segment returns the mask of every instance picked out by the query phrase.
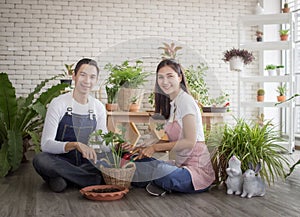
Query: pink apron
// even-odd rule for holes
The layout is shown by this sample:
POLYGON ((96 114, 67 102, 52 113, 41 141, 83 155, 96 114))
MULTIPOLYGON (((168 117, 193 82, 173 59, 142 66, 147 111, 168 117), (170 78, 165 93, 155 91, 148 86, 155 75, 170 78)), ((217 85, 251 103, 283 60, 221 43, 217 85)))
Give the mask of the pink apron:
MULTIPOLYGON (((192 182, 195 190, 203 189, 209 187, 215 179, 215 173, 212 166, 210 157, 210 153, 208 151, 206 144, 203 142, 196 142, 192 150, 185 150, 179 151, 175 153, 175 165, 179 167, 183 167, 187 169, 190 173, 192 178, 192 182)), ((170 141, 176 141, 182 138, 182 130, 178 122, 176 120, 172 122, 167 122, 165 129, 167 135, 170 141)))

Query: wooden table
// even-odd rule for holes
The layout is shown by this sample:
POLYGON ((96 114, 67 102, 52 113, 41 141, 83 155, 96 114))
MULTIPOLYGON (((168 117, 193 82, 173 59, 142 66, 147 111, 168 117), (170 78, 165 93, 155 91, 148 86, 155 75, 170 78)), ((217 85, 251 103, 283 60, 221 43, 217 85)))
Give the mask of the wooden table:
MULTIPOLYGON (((107 126, 108 130, 113 131, 115 131, 116 125, 118 123, 144 123, 149 124, 149 121, 152 114, 153 116, 153 112, 148 112, 144 111, 138 112, 129 112, 118 111, 114 112, 107 112, 107 126)), ((228 112, 224 113, 213 113, 205 112, 207 113, 202 113, 202 116, 203 124, 206 125, 207 130, 210 130, 212 125, 218 123, 220 123, 224 121, 224 116, 228 115, 229 113, 228 112)))

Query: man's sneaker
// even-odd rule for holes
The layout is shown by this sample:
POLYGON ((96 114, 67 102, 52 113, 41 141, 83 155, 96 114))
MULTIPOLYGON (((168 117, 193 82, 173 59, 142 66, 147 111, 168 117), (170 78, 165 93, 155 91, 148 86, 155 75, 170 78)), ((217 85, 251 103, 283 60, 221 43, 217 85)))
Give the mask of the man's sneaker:
POLYGON ((61 177, 58 177, 54 178, 50 178, 48 183, 51 190, 57 193, 64 191, 67 187, 67 183, 66 180, 61 177))
POLYGON ((147 192, 152 195, 155 196, 164 196, 166 194, 166 190, 163 189, 150 182, 146 187, 147 192))

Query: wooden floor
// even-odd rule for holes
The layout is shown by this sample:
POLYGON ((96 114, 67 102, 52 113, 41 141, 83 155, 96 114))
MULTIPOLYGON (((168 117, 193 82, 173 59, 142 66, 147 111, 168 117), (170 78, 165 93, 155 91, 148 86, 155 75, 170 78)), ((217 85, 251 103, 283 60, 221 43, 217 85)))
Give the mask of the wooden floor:
MULTIPOLYGON (((208 193, 194 194, 168 194, 164 197, 155 197, 148 195, 144 189, 131 189, 129 193, 121 200, 110 202, 97 202, 88 200, 81 196, 78 190, 74 188, 68 189, 63 193, 54 193, 50 191, 33 169, 31 162, 27 162, 22 164, 19 170, 5 178, 0 179, 0 217, 62 217, 122 217, 145 217, 149 216, 153 217, 182 216, 186 217, 195 216, 199 216, 203 217, 208 216, 239 216, 237 217, 250 216, 275 217, 280 216, 289 217, 300 216, 300 165, 286 181, 279 181, 267 189, 267 194, 263 197, 254 197, 250 199, 241 198, 238 196, 226 195, 225 189, 212 188, 208 193)), ((299 150, 291 156, 298 159, 300 158, 299 150)))

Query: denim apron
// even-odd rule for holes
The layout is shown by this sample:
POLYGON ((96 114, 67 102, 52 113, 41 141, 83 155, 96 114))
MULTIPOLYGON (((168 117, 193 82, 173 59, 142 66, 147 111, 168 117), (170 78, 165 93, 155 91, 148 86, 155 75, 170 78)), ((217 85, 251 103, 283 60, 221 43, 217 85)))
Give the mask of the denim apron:
MULTIPOLYGON (((89 135, 95 130, 97 122, 96 121, 96 117, 92 109, 89 109, 89 114, 85 115, 80 115, 72 113, 72 107, 68 107, 66 112, 60 122, 58 127, 56 136, 54 140, 61 141, 76 142, 80 142, 87 145, 88 143, 89 135)), ((88 163, 90 161, 87 159, 82 157, 82 155, 78 150, 73 150, 60 156, 62 158, 63 158, 74 165, 79 166, 84 163, 88 163)))

